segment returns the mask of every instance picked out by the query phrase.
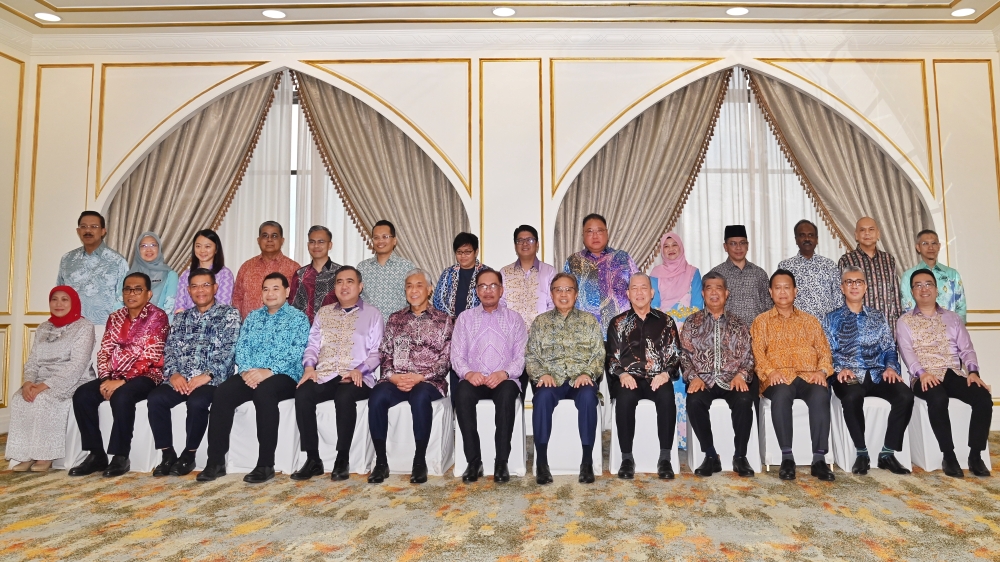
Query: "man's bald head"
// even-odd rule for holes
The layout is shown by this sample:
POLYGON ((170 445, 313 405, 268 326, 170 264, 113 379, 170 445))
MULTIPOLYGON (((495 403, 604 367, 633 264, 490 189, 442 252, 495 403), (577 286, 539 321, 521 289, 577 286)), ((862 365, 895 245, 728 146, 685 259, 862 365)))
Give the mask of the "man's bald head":
POLYGON ((863 217, 856 222, 855 238, 857 242, 866 253, 873 254, 880 236, 880 233, 876 221, 870 217, 863 217))

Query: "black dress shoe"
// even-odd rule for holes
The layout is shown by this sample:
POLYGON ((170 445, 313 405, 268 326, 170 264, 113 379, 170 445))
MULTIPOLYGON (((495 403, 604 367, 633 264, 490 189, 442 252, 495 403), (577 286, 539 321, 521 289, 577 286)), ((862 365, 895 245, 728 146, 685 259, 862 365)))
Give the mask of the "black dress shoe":
POLYGON ((619 479, 634 479, 635 471, 635 464, 633 459, 623 459, 621 462, 620 468, 617 474, 619 479))
POLYGON ((595 475, 593 465, 592 463, 587 462, 581 464, 580 468, 580 472, 578 480, 581 483, 585 483, 589 484, 595 482, 595 475))
POLYGON ((114 455, 111 461, 101 475, 105 477, 118 477, 130 472, 130 462, 128 456, 118 455, 114 455))
POLYGON ((169 475, 173 466, 178 460, 175 452, 171 449, 167 449, 162 451, 161 463, 154 468, 152 475, 155 477, 165 477, 169 475))
POLYGON ((658 461, 657 470, 658 478, 662 480, 671 480, 675 479, 675 474, 672 468, 671 463, 669 459, 663 459, 658 461))
POLYGON ((507 483, 510 479, 510 475, 507 462, 503 461, 495 461, 493 479, 495 483, 507 483))
POLYGON ((214 464, 210 463, 197 475, 196 480, 200 482, 207 482, 216 480, 218 478, 226 475, 226 469, 224 464, 214 464))
POLYGON ((172 476, 184 476, 190 473, 194 470, 196 463, 195 451, 186 451, 181 454, 171 468, 169 474, 172 476))
POLYGON ((548 484, 554 482, 549 468, 547 464, 536 464, 535 470, 536 478, 536 483, 540 485, 548 484))
POLYGON ((367 479, 368 483, 382 483, 390 474, 389 468, 387 464, 376 464, 372 471, 367 479))
POLYGON ((324 472, 324 468, 322 462, 319 458, 307 458, 305 464, 297 471, 293 472, 290 476, 291 479, 295 481, 305 481, 315 476, 321 476, 324 472))
POLYGON ((964 473, 957 460, 950 460, 946 458, 942 462, 942 468, 946 476, 956 478, 964 478, 964 473))
POLYGON ((83 462, 68 471, 68 476, 84 476, 92 474, 96 472, 103 472, 108 466, 108 462, 107 455, 103 453, 90 453, 83 462))
POLYGON ((720 457, 714 457, 706 456, 701 465, 693 471, 698 476, 707 477, 711 476, 715 473, 721 472, 722 469, 720 457))
POLYGON ((980 456, 973 457, 970 456, 969 461, 969 471, 977 477, 990 477, 990 472, 983 461, 980 456))
POLYGON ((349 459, 345 459, 341 460, 336 460, 331 473, 331 480, 336 481, 341 481, 349 479, 350 475, 349 464, 349 459))
POLYGON ((273 466, 257 466, 249 473, 244 476, 243 481, 247 483, 256 484, 263 483, 274 478, 275 474, 273 466))
POLYGON ((782 460, 779 470, 779 478, 782 480, 794 480, 796 477, 796 466, 794 460, 790 459, 782 460))
POLYGON ((905 474, 909 474, 911 471, 900 464, 893 454, 878 457, 877 468, 888 470, 895 474, 903 475, 905 474))
POLYGON ((469 464, 462 475, 462 479, 463 483, 470 483, 478 481, 478 479, 484 475, 484 469, 481 461, 476 461, 469 464))
POLYGON ((746 457, 734 457, 733 462, 733 470, 741 477, 754 477, 755 472, 749 463, 746 457))
POLYGON ((827 463, 823 460, 815 461, 811 466, 811 475, 822 481, 830 482, 835 480, 835 476, 827 463))
POLYGON ((858 455, 854 464, 853 463, 852 472, 854 474, 863 475, 867 474, 870 468, 870 458, 866 455, 858 455))
POLYGON ((427 483, 428 473, 428 466, 424 463, 421 463, 412 465, 410 483, 415 484, 427 483))

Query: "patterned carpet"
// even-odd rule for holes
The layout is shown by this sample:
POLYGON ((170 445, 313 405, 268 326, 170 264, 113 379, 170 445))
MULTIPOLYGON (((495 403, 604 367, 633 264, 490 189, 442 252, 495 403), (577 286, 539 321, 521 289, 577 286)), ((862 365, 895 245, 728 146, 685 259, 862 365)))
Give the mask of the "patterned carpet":
MULTIPOLYGON (((800 468, 796 482, 780 482, 774 470, 747 481, 726 473, 702 480, 687 471, 670 483, 644 475, 629 483, 605 474, 592 486, 578 484, 575 477, 556 477, 553 485, 538 487, 530 476, 499 487, 489 480, 466 486, 454 477, 432 477, 426 485, 412 487, 404 476, 394 476, 383 485, 369 485, 359 475, 342 484, 325 478, 298 484, 281 475, 265 485, 249 486, 237 474, 203 485, 193 477, 162 479, 134 473, 113 481, 96 476, 70 480, 62 470, 43 475, 0 472, 0 560, 462 560, 948 560, 1000 559, 1000 478, 953 480, 937 472, 900 477, 878 470, 859 478, 838 470, 835 484, 819 483, 800 468)), ((1000 452, 1000 434, 991 435, 991 448, 1000 452)))

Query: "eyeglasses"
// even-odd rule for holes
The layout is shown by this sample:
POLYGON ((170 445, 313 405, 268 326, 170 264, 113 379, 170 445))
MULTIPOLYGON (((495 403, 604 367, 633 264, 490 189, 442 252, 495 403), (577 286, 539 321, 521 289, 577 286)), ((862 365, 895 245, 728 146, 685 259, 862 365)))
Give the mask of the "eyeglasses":
POLYGON ((552 291, 558 293, 567 293, 576 291, 575 287, 569 286, 562 286, 560 287, 554 287, 553 286, 552 291))
POLYGON ((605 234, 609 231, 605 228, 600 228, 602 229, 589 229, 585 230, 584 234, 588 236, 589 236, 597 234, 605 234))
POLYGON ((749 246, 748 241, 744 240, 742 241, 726 242, 726 246, 733 248, 745 248, 749 246))
POLYGON ((375 241, 387 241, 394 237, 394 236, 387 234, 386 235, 374 236, 371 238, 375 241))
POLYGON ((913 289, 917 289, 936 288, 936 283, 928 281, 926 282, 918 282, 913 284, 912 287, 913 289))
POLYGON ((482 291, 491 290, 495 290, 500 289, 501 285, 497 283, 493 283, 487 284, 484 283, 477 285, 477 289, 482 291))
POLYGON ((83 230, 99 230, 103 228, 99 225, 78 225, 78 229, 83 230))
POLYGON ((123 287, 123 294, 130 295, 139 294, 144 292, 148 289, 141 287, 123 287))
POLYGON ((526 238, 520 238, 515 241, 515 245, 530 245, 536 243, 537 239, 533 237, 526 238))
POLYGON ((277 233, 271 233, 270 235, 262 233, 260 235, 259 233, 259 238, 263 240, 277 240, 281 238, 281 235, 277 233))
POLYGON ((475 250, 460 250, 455 252, 456 256, 470 256, 475 254, 475 250))
POLYGON ((862 279, 847 279, 842 281, 842 284, 848 287, 861 287, 866 285, 866 280, 862 279))
POLYGON ((154 248, 158 248, 158 244, 153 243, 151 244, 140 244, 140 249, 154 248))
POLYGON ((938 247, 942 244, 938 241, 931 242, 927 241, 922 241, 917 244, 922 248, 933 247, 938 247))
POLYGON ((215 283, 204 283, 202 284, 189 284, 188 288, 192 290, 201 289, 207 289, 211 288, 214 284, 215 283))

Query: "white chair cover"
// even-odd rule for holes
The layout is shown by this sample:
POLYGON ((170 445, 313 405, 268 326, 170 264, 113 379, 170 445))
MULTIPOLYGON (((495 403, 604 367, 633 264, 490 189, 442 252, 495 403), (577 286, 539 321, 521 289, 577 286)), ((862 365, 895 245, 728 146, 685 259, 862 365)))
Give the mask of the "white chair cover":
MULTIPOLYGON (((492 400, 480 400, 477 405, 477 431, 479 435, 481 454, 483 461, 484 475, 489 476, 493 475, 496 452, 495 439, 495 406, 492 400)), ((515 400, 515 418, 511 444, 511 452, 508 461, 508 469, 511 475, 522 477, 526 474, 526 450, 524 409, 520 400, 515 400)), ((462 476, 468 465, 464 452, 462 434, 456 423, 455 440, 455 457, 454 476, 462 476)))
MULTIPOLYGON (((573 400, 566 399, 560 400, 553 412, 552 429, 548 445, 548 456, 550 472, 554 475, 578 475, 583 451, 578 428, 578 413, 573 400)), ((603 441, 601 436, 603 427, 602 406, 597 404, 597 426, 595 432, 595 444, 592 458, 595 474, 599 476, 603 471, 603 441)), ((534 459, 538 458, 536 447, 534 459)))
MULTIPOLYGON (((233 427, 230 438, 230 448, 227 458, 226 470, 230 473, 248 473, 256 467, 259 450, 256 425, 256 411, 253 401, 248 401, 237 408, 235 413, 233 427)), ((279 428, 274 467, 274 471, 289 474, 294 470, 299 450, 299 435, 295 416, 294 399, 287 399, 279 402, 279 428)))
MULTIPOLYGON (((657 467, 660 449, 657 428, 657 419, 655 403, 650 400, 643 399, 638 402, 636 410, 636 427, 633 445, 633 455, 636 467, 635 473, 657 473, 657 467)), ((616 406, 617 400, 612 400, 611 444, 610 449, 609 470, 615 476, 621 465, 622 459, 616 420, 616 406)), ((678 448, 675 440, 671 449, 671 464, 676 473, 680 469, 678 448)))
MULTIPOLYGON (((808 407, 802 399, 796 399, 793 403, 793 427, 797 429, 793 433, 793 453, 797 465, 811 465, 813 456, 809 422, 808 407)), ((761 454, 765 465, 781 465, 781 452, 773 426, 771 414, 771 403, 768 398, 761 396, 758 410, 759 420, 758 427, 763 427, 765 437, 762 443, 761 454)), ((832 451, 826 454, 826 460, 828 464, 833 462, 833 456, 832 451)))
MULTIPOLYGON (((732 458, 735 453, 735 433, 732 423, 731 410, 726 400, 714 400, 709 412, 715 447, 720 459, 723 471, 733 471, 732 458)), ((687 462, 692 471, 704 461, 705 455, 695 433, 692 428, 689 418, 687 426, 687 462)), ((760 472, 762 467, 760 451, 759 431, 757 420, 753 419, 747 451, 747 461, 755 471, 760 472)))
MULTIPOLYGON (((374 462, 375 454, 368 425, 368 399, 357 401, 357 417, 349 455, 349 471, 358 474, 366 474, 370 472, 374 462)), ((317 405, 317 418, 320 456, 326 471, 332 470, 337 454, 336 448, 338 437, 336 422, 336 409, 334 401, 330 400, 317 405)), ((300 452, 295 463, 295 470, 299 469, 306 462, 306 456, 304 452, 300 452)))
MULTIPOLYGON (((888 422, 888 418, 891 407, 888 401, 877 397, 865 397, 863 409, 865 422, 865 439, 872 465, 875 466, 879 452, 883 449, 888 422)), ((849 432, 845 419, 842 403, 834 393, 831 404, 831 441, 835 464, 844 470, 850 472, 856 459, 857 451, 849 432)), ((909 431, 905 431, 903 441, 902 450, 895 453, 895 457, 905 468, 912 469, 909 441, 909 431)))
MULTIPOLYGON (((926 401, 915 397, 913 415, 909 426, 912 463, 927 471, 941 470, 943 459, 943 453, 930 425, 927 405, 926 401)), ((949 416, 951 420, 952 432, 956 455, 961 467, 967 470, 969 452, 968 437, 972 411, 972 407, 957 399, 951 397, 949 405, 949 416)), ((992 470, 988 444, 982 458, 988 469, 992 470)))
POLYGON ((601 426, 606 428, 614 424, 614 415, 612 401, 610 397, 610 392, 608 380, 608 376, 606 375, 601 378, 598 388, 601 397, 603 397, 603 402, 599 402, 600 411, 602 416, 601 421, 601 426))
MULTIPOLYGON (((136 415, 129 459, 132 472, 151 472, 159 462, 160 456, 155 447, 151 430, 148 421, 147 400, 142 400, 136 404, 136 415)), ((88 453, 82 449, 82 439, 78 425, 76 421, 73 407, 71 405, 68 418, 66 437, 66 457, 54 461, 53 467, 57 469, 68 469, 74 467, 85 459, 88 453)), ((99 422, 104 446, 107 451, 113 424, 113 418, 109 401, 103 401, 99 407, 99 422)))
MULTIPOLYGON (((432 402, 432 428, 426 453, 428 474, 442 477, 454 462, 455 432, 454 415, 450 396, 446 396, 432 402)), ((389 409, 388 418, 387 455, 391 474, 411 474, 415 446, 413 434, 412 412, 408 402, 404 401, 389 409)))

